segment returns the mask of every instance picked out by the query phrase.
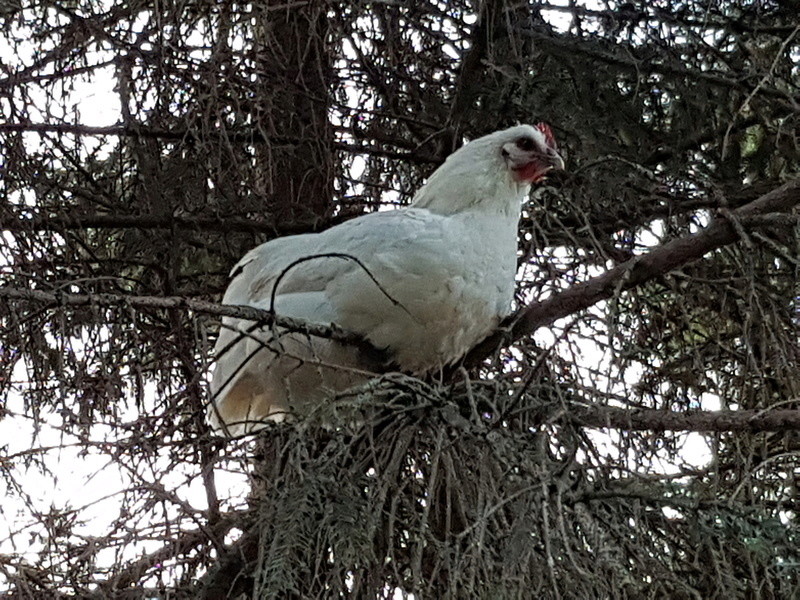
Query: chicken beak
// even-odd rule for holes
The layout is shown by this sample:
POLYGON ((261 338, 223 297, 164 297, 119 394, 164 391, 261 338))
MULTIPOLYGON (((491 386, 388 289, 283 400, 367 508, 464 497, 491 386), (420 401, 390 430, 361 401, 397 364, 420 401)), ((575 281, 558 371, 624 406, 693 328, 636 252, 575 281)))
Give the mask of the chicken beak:
POLYGON ((563 159, 558 153, 554 151, 548 155, 548 161, 552 169, 561 171, 565 170, 565 164, 563 159))

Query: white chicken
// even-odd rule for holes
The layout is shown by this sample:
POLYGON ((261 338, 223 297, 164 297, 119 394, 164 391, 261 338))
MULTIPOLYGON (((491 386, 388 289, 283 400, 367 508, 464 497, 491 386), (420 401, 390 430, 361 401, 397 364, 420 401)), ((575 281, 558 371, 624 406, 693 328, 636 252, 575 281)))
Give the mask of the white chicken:
MULTIPOLYGON (((386 354, 390 362, 405 373, 424 374, 453 363, 488 335, 511 310, 515 281, 517 250, 517 230, 521 204, 532 183, 540 181, 551 169, 564 169, 552 132, 546 124, 515 126, 471 141, 450 156, 415 195, 410 207, 364 215, 319 233, 279 238, 254 248, 235 266, 223 303, 270 309, 273 296, 275 314, 339 327, 356 334, 386 354)), ((256 431, 268 420, 280 421, 289 413, 300 412, 373 375, 379 367, 356 346, 270 327, 254 329, 253 322, 225 317, 215 350, 216 365, 213 376, 208 419, 215 432, 230 436, 256 431)))

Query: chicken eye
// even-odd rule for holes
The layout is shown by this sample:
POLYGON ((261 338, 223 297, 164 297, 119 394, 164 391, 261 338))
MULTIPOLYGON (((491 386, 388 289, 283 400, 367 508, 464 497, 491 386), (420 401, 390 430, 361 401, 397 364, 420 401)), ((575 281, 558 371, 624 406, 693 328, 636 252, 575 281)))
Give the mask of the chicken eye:
POLYGON ((532 138, 528 137, 522 137, 517 139, 515 143, 518 148, 523 151, 528 152, 534 151, 536 148, 536 143, 532 138))

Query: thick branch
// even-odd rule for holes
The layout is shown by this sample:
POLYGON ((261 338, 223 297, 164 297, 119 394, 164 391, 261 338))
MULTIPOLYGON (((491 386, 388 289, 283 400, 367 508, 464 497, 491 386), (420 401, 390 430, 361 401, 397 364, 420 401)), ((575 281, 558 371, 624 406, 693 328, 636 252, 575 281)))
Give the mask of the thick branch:
POLYGON ((470 46, 461 63, 456 82, 448 122, 453 129, 453 141, 457 139, 459 127, 465 118, 466 114, 472 106, 477 91, 484 82, 480 76, 485 68, 484 63, 489 48, 491 33, 493 31, 497 15, 501 10, 502 4, 496 0, 488 0, 482 4, 482 9, 478 20, 472 30, 470 38, 470 46))
POLYGON ((216 564, 210 568, 207 574, 201 578, 197 596, 197 600, 215 600, 219 598, 228 598, 247 593, 248 589, 252 590, 253 582, 251 574, 254 568, 254 562, 258 556, 258 546, 260 539, 260 529, 257 525, 245 532, 239 540, 225 553, 220 556, 216 564))
POLYGON ((559 319, 576 313, 612 296, 618 292, 634 288, 698 259, 712 251, 737 241, 739 237, 734 222, 745 222, 749 219, 771 213, 782 213, 791 211, 800 201, 800 178, 788 183, 733 211, 726 217, 720 217, 705 229, 695 234, 674 240, 646 254, 629 260, 599 276, 555 294, 547 300, 536 302, 520 310, 507 321, 504 327, 478 345, 465 359, 465 365, 475 366, 499 347, 517 340, 559 319))
POLYGON ((0 287, 0 298, 48 304, 55 307, 82 306, 151 309, 186 309, 207 314, 232 317, 257 322, 261 322, 265 325, 273 324, 285 329, 319 337, 327 338, 350 344, 364 344, 363 340, 354 334, 320 324, 282 316, 277 316, 269 311, 247 306, 217 304, 200 300, 174 296, 143 296, 103 293, 87 294, 54 293, 37 290, 9 287, 0 287))
MULTIPOLYGON (((578 312, 612 296, 616 293, 636 287, 700 258, 707 253, 739 240, 735 221, 741 223, 767 214, 789 212, 800 202, 800 179, 788 183, 729 213, 727 217, 719 218, 701 232, 671 241, 647 254, 630 260, 597 277, 521 309, 507 321, 506 326, 482 342, 468 354, 464 361, 467 366, 475 366, 501 345, 506 345, 562 318, 578 312)), ((80 306, 109 306, 143 308, 184 308, 204 313, 272 323, 291 330, 350 343, 364 343, 356 335, 321 325, 273 315, 267 311, 245 306, 228 306, 179 297, 130 296, 111 294, 58 294, 36 290, 1 287, 0 298, 41 302, 55 305, 80 306)))
POLYGON ((611 428, 630 431, 721 432, 800 431, 800 410, 784 409, 778 410, 705 411, 685 412, 667 411, 652 409, 631 409, 580 404, 569 404, 563 416, 578 425, 601 428, 611 428))

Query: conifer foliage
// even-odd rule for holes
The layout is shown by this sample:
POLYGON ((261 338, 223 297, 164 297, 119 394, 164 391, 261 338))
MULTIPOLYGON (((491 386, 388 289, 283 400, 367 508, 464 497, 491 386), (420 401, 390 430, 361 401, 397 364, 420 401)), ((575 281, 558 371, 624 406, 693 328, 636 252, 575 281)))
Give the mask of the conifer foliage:
MULTIPOLYGON (((800 470, 800 141, 800 31, 797 1, 643 2, 404 2, 340 0, 285 2, 20 0, 0 3, 0 487, 0 590, 6 598, 725 598, 790 598, 800 595, 798 474, 800 470), (516 316, 456 366, 425 381, 391 372, 345 393, 304 417, 234 441, 214 437, 204 419, 213 346, 221 314, 273 319, 218 304, 230 267, 255 244, 283 235, 322 230, 356 215, 404 203, 439 163, 464 141, 516 123, 551 123, 568 168, 533 190, 520 225, 516 316)), ((347 338, 347 332, 322 328, 307 334, 347 338)))

